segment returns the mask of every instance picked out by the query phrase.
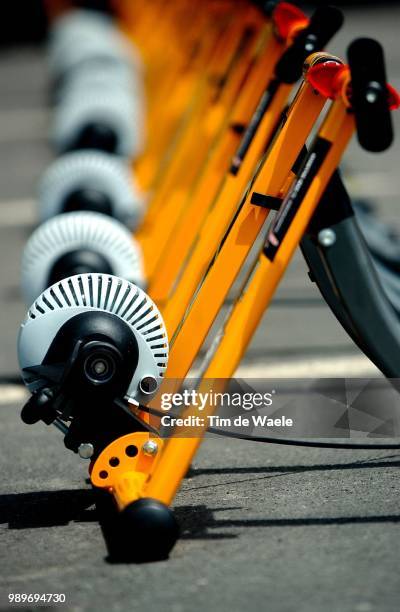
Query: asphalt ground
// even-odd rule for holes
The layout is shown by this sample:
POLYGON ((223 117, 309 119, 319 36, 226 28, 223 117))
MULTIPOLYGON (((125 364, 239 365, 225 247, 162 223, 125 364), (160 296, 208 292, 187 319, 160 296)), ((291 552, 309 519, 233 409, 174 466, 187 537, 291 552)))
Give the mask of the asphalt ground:
MULTIPOLYGON (((0 514, 0 610, 10 609, 8 593, 66 593, 65 610, 152 610, 157 611, 240 610, 360 612, 399 610, 399 520, 398 500, 400 451, 340 451, 271 446, 222 438, 206 440, 176 498, 174 506, 183 534, 168 561, 139 565, 114 564, 109 561, 90 486, 85 482, 86 463, 65 450, 59 433, 43 426, 27 427, 18 418, 24 395, 19 379, 15 348, 17 331, 26 309, 19 296, 19 258, 35 221, 35 184, 51 158, 47 142, 49 115, 46 93, 46 70, 43 50, 28 47, 3 50, 0 59, 0 238, 1 260, 0 291, 0 457, 1 475, 0 514)), ((240 371, 241 376, 289 377, 318 376, 379 376, 378 372, 347 337, 308 278, 301 256, 296 256, 254 340, 240 371)), ((398 210, 400 175, 398 171, 398 144, 382 156, 368 155, 354 142, 345 157, 351 195, 372 199, 381 217, 400 229, 398 210)), ((346 26, 329 49, 342 56, 347 43, 358 35, 376 36, 384 43, 391 82, 400 88, 400 53, 398 43, 400 7, 379 5, 346 11, 346 26)))

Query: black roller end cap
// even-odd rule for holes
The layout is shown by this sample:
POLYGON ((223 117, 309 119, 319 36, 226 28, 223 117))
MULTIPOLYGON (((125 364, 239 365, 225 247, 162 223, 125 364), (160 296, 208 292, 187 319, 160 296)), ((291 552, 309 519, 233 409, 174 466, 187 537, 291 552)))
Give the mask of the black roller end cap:
POLYGON ((68 148, 68 152, 85 149, 89 149, 98 150, 114 154, 117 152, 118 143, 118 139, 114 129, 105 123, 98 122, 94 122, 86 125, 81 131, 77 137, 68 148))
POLYGON ((81 189, 71 192, 65 201, 62 208, 65 213, 70 212, 83 211, 81 210, 96 212, 110 216, 112 216, 112 203, 110 198, 102 192, 94 189, 87 188, 85 189, 81 189))
POLYGON ((48 287, 64 279, 75 275, 89 273, 100 273, 113 275, 113 271, 107 259, 99 253, 88 249, 79 249, 68 252, 60 257, 54 264, 50 272, 48 282, 48 287))
POLYGON ((148 498, 142 498, 131 503, 117 516, 118 528, 114 535, 112 546, 109 546, 110 560, 141 563, 159 561, 167 558, 179 536, 179 528, 173 513, 170 508, 156 499, 148 498))

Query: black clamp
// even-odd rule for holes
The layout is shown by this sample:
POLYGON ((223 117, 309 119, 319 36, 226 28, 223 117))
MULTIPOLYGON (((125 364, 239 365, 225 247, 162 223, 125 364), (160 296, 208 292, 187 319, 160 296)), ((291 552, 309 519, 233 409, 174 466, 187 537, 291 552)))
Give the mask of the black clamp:
POLYGON ((265 195, 257 192, 253 192, 250 200, 251 204, 270 210, 279 211, 282 202, 282 198, 265 195))

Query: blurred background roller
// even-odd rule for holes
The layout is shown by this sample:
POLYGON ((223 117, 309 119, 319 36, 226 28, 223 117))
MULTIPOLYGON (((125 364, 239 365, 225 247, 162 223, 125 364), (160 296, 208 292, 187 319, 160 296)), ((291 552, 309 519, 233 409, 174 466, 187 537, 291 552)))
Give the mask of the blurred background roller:
POLYGON ((101 13, 80 9, 66 12, 53 21, 49 32, 48 59, 52 79, 56 81, 65 77, 71 72, 80 68, 84 63, 97 61, 108 67, 115 65, 124 65, 137 72, 141 72, 143 68, 138 51, 116 26, 111 18, 101 13))
POLYGON ((23 253, 21 271, 21 288, 26 302, 29 306, 47 287, 65 278, 78 274, 93 272, 111 274, 127 280, 143 288, 145 284, 140 248, 129 232, 120 222, 98 213, 81 211, 57 216, 44 223, 33 233, 26 246, 23 253))
POLYGON ((75 70, 65 78, 53 92, 53 97, 54 101, 57 105, 68 102, 75 96, 79 96, 86 91, 95 91, 100 92, 104 90, 121 91, 134 97, 137 105, 141 109, 140 113, 144 113, 144 99, 142 79, 128 66, 124 64, 116 64, 111 66, 95 60, 93 61, 88 61, 81 65, 78 70, 75 70))
POLYGON ((92 148, 131 158, 137 156, 142 150, 144 138, 144 100, 142 84, 143 75, 138 52, 108 16, 93 11, 73 10, 62 15, 53 22, 50 35, 49 52, 49 63, 52 82, 53 98, 56 103, 52 139, 57 155, 72 150, 92 148))
POLYGON ((130 166, 123 161, 107 153, 96 151, 80 151, 66 154, 54 162, 43 175, 38 188, 38 217, 40 223, 60 213, 81 210, 88 210, 105 214, 114 217, 132 229, 136 227, 142 216, 144 209, 144 202, 143 197, 135 183, 130 166))
POLYGON ((52 134, 52 141, 55 152, 59 155, 71 151, 85 149, 96 149, 115 154, 125 158, 136 158, 143 149, 144 139, 144 120, 140 106, 129 92, 122 89, 109 90, 105 88, 100 91, 86 89, 79 95, 70 97, 62 104, 58 106, 55 112, 52 134))

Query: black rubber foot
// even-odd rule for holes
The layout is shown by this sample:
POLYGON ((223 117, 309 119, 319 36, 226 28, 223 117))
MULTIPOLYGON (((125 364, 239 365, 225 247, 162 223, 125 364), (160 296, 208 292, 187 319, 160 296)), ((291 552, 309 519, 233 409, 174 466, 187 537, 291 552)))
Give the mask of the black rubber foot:
POLYGON ((117 515, 117 524, 113 534, 112 541, 108 542, 110 562, 134 562, 139 563, 157 561, 168 558, 169 554, 178 538, 179 534, 179 527, 172 511, 164 504, 155 499, 149 498, 142 498, 132 503, 117 515))

